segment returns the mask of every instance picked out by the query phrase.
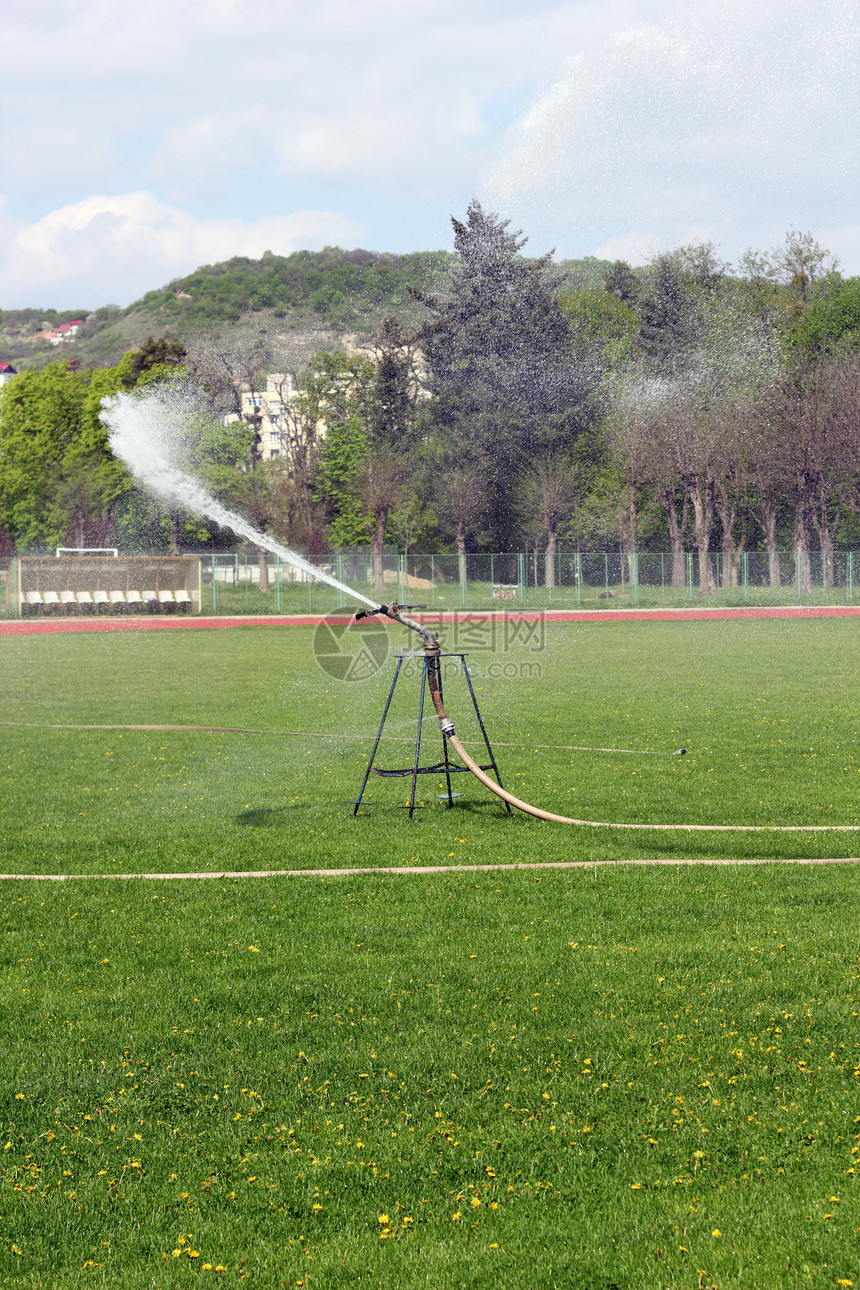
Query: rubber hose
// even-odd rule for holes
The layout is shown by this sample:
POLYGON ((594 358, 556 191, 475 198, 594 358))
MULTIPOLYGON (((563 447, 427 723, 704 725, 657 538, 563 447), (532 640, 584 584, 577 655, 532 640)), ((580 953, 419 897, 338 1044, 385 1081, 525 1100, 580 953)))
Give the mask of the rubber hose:
POLYGON ((514 796, 489 777, 467 752, 454 731, 453 723, 445 712, 439 685, 439 645, 428 629, 415 621, 395 612, 387 616, 420 633, 429 662, 427 677, 431 696, 444 736, 470 772, 494 794, 510 805, 532 816, 549 822, 600 829, 691 832, 695 831, 756 832, 813 832, 860 831, 860 825, 732 825, 710 824, 667 824, 600 822, 567 817, 540 809, 514 796))
MULTIPOLYGON (((857 831, 860 826, 796 825, 792 826, 696 824, 666 824, 599 822, 568 817, 543 810, 528 803, 510 793, 489 777, 467 752, 456 734, 452 733, 446 736, 451 746, 472 774, 494 794, 512 806, 534 817, 550 822, 592 828, 626 830, 667 831, 786 832, 857 831)), ((440 722, 448 722, 440 694, 436 670, 439 662, 436 658, 428 670, 428 682, 431 695, 440 722)))

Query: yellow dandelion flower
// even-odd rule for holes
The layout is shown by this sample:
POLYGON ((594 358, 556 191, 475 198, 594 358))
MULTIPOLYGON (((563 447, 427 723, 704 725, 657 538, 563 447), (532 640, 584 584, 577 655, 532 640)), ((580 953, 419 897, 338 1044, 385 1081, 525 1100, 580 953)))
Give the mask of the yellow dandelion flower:
POLYGON ((637 1182, 631 1185, 631 1189, 636 1190, 642 1189, 641 1188, 641 1183, 637 1182))
POLYGON ((457 1222, 461 1220, 462 1216, 461 1212, 457 1210, 452 1216, 452 1221, 457 1222))
POLYGON ((389 1225, 390 1221, 390 1217, 387 1213, 383 1213, 378 1216, 378 1221, 380 1225, 389 1225))
POLYGON ((481 1199, 476 1195, 472 1197, 471 1204, 472 1208, 476 1210, 480 1207, 481 1203, 481 1199))
POLYGON ((719 1238, 721 1235, 721 1230, 716 1228, 712 1230, 712 1238, 719 1238))
POLYGON ((853 1282, 846 1278, 841 1278, 837 1280, 837 1284, 844 1287, 849 1287, 853 1286, 853 1282))

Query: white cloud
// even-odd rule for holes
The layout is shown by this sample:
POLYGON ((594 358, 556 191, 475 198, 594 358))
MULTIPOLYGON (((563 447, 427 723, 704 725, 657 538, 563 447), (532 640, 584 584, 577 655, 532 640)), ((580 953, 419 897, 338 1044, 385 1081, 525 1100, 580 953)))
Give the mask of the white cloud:
POLYGON ((659 235, 653 232, 631 231, 611 238, 594 249, 589 253, 600 259, 613 260, 624 260, 631 264, 640 264, 647 263, 662 252, 668 249, 659 235))
POLYGON ((619 246, 633 259, 698 236, 714 240, 725 256, 778 242, 789 225, 810 230, 840 256, 847 271, 860 271, 855 235, 860 153, 860 26, 857 0, 538 0, 313 0, 196 0, 184 6, 165 0, 129 7, 107 0, 27 0, 4 15, 0 78, 7 132, 3 171, 16 238, 28 229, 48 247, 44 259, 17 241, 5 256, 4 280, 17 299, 58 301, 60 286, 84 302, 128 298, 202 261, 246 247, 269 218, 290 244, 300 216, 270 213, 306 209, 298 231, 328 240, 404 250, 445 243, 448 212, 460 213, 474 191, 530 235, 530 250, 582 254, 619 246), (156 205, 119 208, 92 193, 140 194, 156 205))
POLYGON ((196 219, 187 212, 161 203, 149 192, 135 192, 113 197, 95 196, 58 208, 34 223, 13 220, 0 209, 0 225, 5 250, 0 266, 0 295, 6 308, 25 306, 92 307, 111 301, 123 305, 158 285, 189 272, 201 264, 220 261, 236 255, 258 257, 267 249, 282 255, 298 249, 319 249, 325 245, 356 245, 366 230, 338 212, 302 211, 245 222, 237 219, 196 219))
POLYGON ((531 91, 536 77, 557 66, 570 43, 606 21, 605 9, 594 0, 472 0, 467 6, 455 0, 368 0, 358 7, 350 0, 241 0, 201 0, 185 7, 172 0, 152 0, 145 6, 118 6, 111 0, 32 0, 9 13, 0 45, 0 88, 8 97, 8 119, 16 118, 15 144, 4 156, 5 183, 40 199, 55 191, 58 176, 75 199, 93 191, 116 191, 119 173, 132 188, 150 174, 173 200, 229 195, 230 176, 249 164, 287 179, 421 192, 474 174, 498 104, 531 91))

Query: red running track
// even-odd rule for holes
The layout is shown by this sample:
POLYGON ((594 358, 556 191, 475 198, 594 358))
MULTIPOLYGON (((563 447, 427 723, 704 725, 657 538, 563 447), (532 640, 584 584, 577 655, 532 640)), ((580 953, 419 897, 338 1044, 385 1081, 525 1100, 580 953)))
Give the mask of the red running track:
MULTIPOLYGON (((570 610, 441 611, 437 614, 415 614, 416 618, 434 624, 461 618, 472 620, 506 616, 524 621, 571 622, 677 621, 725 620, 732 619, 860 617, 860 606, 787 606, 775 607, 666 609, 570 610)), ((353 616, 329 615, 219 617, 181 617, 164 615, 156 617, 110 618, 39 618, 0 622, 0 635, 37 634, 64 632, 123 631, 254 626, 282 627, 315 626, 324 619, 340 623, 350 622, 353 616)))

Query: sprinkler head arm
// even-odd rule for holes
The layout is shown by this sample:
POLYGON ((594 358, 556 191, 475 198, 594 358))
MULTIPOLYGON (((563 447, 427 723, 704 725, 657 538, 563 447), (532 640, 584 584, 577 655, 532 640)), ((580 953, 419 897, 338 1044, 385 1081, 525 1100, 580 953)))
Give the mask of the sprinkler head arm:
POLYGON ((417 605, 401 606, 395 601, 388 605, 382 605, 375 609, 360 610, 356 613, 353 621, 358 621, 366 617, 377 615, 383 615, 418 633, 421 637, 425 650, 430 653, 439 653, 439 647, 438 638, 431 633, 430 629, 403 614, 401 610, 408 609, 413 610, 426 608, 426 605, 417 605))
POLYGON ((400 606, 396 601, 386 607, 386 616, 410 629, 415 631, 420 635, 425 651, 429 654, 439 654, 439 639, 426 627, 402 613, 402 609, 406 608, 410 609, 419 608, 419 606, 400 606))

